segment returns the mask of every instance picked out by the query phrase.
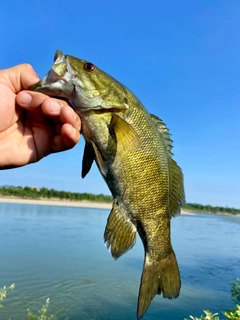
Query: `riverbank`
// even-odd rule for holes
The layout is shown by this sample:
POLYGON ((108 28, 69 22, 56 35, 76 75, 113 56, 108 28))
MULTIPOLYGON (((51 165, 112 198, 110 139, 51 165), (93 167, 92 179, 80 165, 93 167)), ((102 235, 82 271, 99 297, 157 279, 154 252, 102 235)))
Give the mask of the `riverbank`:
POLYGON ((64 199, 64 200, 52 198, 53 199, 48 199, 44 198, 36 199, 21 198, 15 197, 0 196, 0 203, 8 203, 23 204, 38 205, 59 206, 73 207, 90 208, 107 209, 111 209, 112 205, 111 203, 100 202, 88 201, 87 200, 75 201, 64 199))
MULTIPOLYGON (((84 200, 78 201, 55 199, 48 199, 44 198, 38 199, 34 199, 20 198, 11 196, 0 196, 0 203, 8 203, 21 204, 38 205, 59 206, 73 207, 86 208, 108 209, 110 210, 112 207, 112 203, 101 202, 97 202, 84 200)), ((195 215, 195 213, 187 210, 181 209, 181 214, 186 215, 195 215)))

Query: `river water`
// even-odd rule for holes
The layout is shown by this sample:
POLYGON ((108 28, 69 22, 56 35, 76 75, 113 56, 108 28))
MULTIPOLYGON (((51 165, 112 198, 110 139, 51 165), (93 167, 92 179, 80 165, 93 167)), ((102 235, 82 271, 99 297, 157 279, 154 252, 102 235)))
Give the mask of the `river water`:
MULTIPOLYGON (((3 307, 0 311, 0 320, 19 320, 26 319, 27 309, 37 314, 46 299, 50 298, 49 313, 57 316, 58 320, 68 319, 73 320, 131 320, 136 318, 137 299, 143 261, 143 247, 139 238, 133 249, 120 258, 115 262, 103 243, 103 234, 109 210, 90 209, 66 207, 13 204, 0 203, 0 288, 15 283, 15 288, 2 303, 3 307)), ((170 320, 182 320, 190 315, 200 316, 203 309, 208 309, 215 313, 233 306, 230 295, 230 282, 240 277, 240 217, 205 214, 198 214, 194 216, 182 216, 172 219, 172 242, 179 264, 182 281, 182 287, 180 297, 174 300, 164 299, 160 296, 156 296, 144 317, 145 320, 155 320, 159 319, 170 320)))

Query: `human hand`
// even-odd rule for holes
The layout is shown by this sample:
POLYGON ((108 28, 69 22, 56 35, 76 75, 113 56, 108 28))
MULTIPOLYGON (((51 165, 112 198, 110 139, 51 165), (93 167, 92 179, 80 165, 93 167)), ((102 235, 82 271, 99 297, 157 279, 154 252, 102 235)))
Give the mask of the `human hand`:
POLYGON ((58 99, 54 99, 40 93, 29 91, 24 91, 37 82, 39 78, 31 66, 27 64, 23 64, 4 70, 0 70, 0 169, 14 168, 35 162, 52 153, 66 150, 74 147, 80 138, 80 131, 81 123, 79 117, 66 102, 58 99))

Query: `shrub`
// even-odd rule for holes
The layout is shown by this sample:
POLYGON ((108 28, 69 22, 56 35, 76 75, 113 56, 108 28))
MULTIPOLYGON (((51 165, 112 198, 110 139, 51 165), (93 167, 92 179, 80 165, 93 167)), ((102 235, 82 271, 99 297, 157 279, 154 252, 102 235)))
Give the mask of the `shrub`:
MULTIPOLYGON (((232 320, 240 320, 240 279, 236 279, 236 282, 231 282, 231 286, 232 286, 231 290, 231 294, 232 300, 236 305, 234 309, 232 310, 227 310, 224 312, 222 312, 225 317, 225 319, 232 320)), ((220 318, 217 313, 214 314, 209 311, 205 310, 203 311, 205 314, 206 315, 201 315, 200 318, 194 317, 195 316, 190 316, 190 319, 195 320, 220 320, 220 318)), ((184 319, 187 320, 189 319, 184 319)))

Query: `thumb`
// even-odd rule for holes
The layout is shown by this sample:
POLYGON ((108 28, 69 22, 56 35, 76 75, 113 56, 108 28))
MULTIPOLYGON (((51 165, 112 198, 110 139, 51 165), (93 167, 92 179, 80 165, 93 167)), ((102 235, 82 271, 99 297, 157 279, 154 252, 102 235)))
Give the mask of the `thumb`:
POLYGON ((39 78, 32 66, 30 64, 24 63, 26 64, 22 64, 3 70, 2 70, 1 74, 4 79, 6 83, 11 89, 14 93, 17 93, 24 89, 27 89, 32 85, 39 81, 39 78))

